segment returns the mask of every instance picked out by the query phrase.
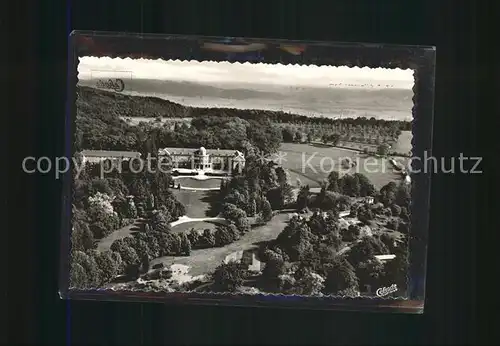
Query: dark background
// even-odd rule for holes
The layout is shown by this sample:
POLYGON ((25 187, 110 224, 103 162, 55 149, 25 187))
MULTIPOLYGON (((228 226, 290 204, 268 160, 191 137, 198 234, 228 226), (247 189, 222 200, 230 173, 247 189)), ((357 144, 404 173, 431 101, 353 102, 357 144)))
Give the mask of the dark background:
MULTIPOLYGON (((5 99, 8 106, 14 106, 15 116, 6 117, 13 129, 7 137, 13 140, 12 163, 13 171, 5 185, 10 197, 6 201, 8 244, 2 254, 7 254, 8 288, 2 298, 0 335, 11 343, 36 344, 114 345, 203 344, 470 344, 478 342, 476 338, 476 230, 482 229, 478 224, 478 206, 491 203, 490 195, 479 193, 476 176, 454 175, 434 175, 432 185, 428 283, 425 315, 369 314, 199 306, 179 307, 154 304, 66 301, 59 300, 57 281, 61 184, 50 175, 28 175, 21 172, 20 163, 25 156, 63 156, 63 142, 67 36, 71 29, 225 36, 234 36, 437 45, 436 103, 434 133, 434 156, 453 156, 462 151, 465 156, 481 156, 477 143, 479 122, 483 113, 475 111, 481 95, 476 90, 476 80, 491 74, 479 57, 477 41, 476 3, 460 1, 228 1, 166 1, 72 0, 71 13, 63 0, 24 3, 14 2, 0 18, 1 31, 13 48, 1 54, 9 65, 10 87, 5 99)), ((485 342, 489 335, 482 333, 481 341, 485 342)))

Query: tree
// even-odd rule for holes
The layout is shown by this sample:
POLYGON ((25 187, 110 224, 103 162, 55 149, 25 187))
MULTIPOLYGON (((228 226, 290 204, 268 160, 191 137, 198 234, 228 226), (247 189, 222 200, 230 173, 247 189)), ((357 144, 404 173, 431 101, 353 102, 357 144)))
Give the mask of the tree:
POLYGON ((119 239, 114 241, 110 247, 111 251, 118 252, 124 264, 128 265, 132 264, 136 264, 139 262, 139 258, 135 250, 122 239, 119 239))
MULTIPOLYGON (((277 280, 277 278, 281 275, 285 274, 286 273, 285 262, 281 257, 275 256, 270 255, 268 260, 265 265, 264 269, 262 273, 263 277, 272 282, 273 280, 277 280)), ((277 281, 275 282, 277 285, 277 281)))
POLYGON ((309 198, 310 194, 310 189, 309 185, 304 185, 306 186, 301 187, 297 197, 297 208, 298 210, 302 210, 308 207, 309 198))
POLYGON ((295 282, 294 289, 297 294, 311 296, 320 294, 324 287, 325 279, 321 276, 307 268, 302 269, 304 270, 299 270, 294 274, 295 282))
POLYGON ((154 231, 151 231, 147 233, 140 233, 136 235, 136 237, 144 240, 147 245, 149 258, 153 259, 154 258, 160 257, 161 249, 157 238, 159 233, 158 233, 154 231))
POLYGON ((222 212, 225 219, 232 221, 236 221, 236 220, 247 216, 245 211, 233 204, 229 203, 225 203, 222 208, 223 210, 222 212))
POLYGON ((293 129, 287 126, 282 128, 282 132, 283 142, 288 143, 289 143, 293 142, 294 138, 294 133, 293 129))
POLYGON ((138 257, 141 260, 147 257, 149 258, 150 251, 148 247, 148 245, 144 240, 136 238, 132 247, 135 250, 138 257))
POLYGON ((295 134, 295 135, 294 141, 296 142, 300 142, 298 143, 302 142, 302 136, 303 136, 301 132, 299 131, 298 130, 295 134))
POLYGON ((189 240, 192 247, 195 248, 199 246, 200 239, 200 235, 198 231, 195 229, 193 228, 189 231, 188 236, 189 240))
POLYGON ((83 221, 79 221, 74 218, 73 221, 73 229, 71 235, 71 241, 72 249, 75 250, 84 251, 92 249, 95 247, 95 243, 93 234, 88 225, 88 224, 83 221))
POLYGON ((329 141, 331 141, 333 146, 337 146, 339 144, 340 140, 340 135, 338 134, 333 134, 329 136, 329 141))
POLYGON ((388 145, 389 144, 383 143, 377 146, 377 154, 383 156, 387 155, 390 149, 390 146, 388 145))
POLYGON ((262 212, 261 210, 262 218, 266 223, 272 219, 273 215, 273 211, 270 202, 266 199, 268 198, 264 198, 262 206, 262 212))
POLYGON ((313 136, 312 132, 308 132, 307 135, 307 142, 310 143, 313 141, 313 136))
POLYGON ((216 230, 214 235, 215 237, 215 246, 220 247, 222 247, 231 243, 234 241, 234 235, 230 233, 229 229, 224 226, 218 226, 216 230))
POLYGON ((395 216, 400 216, 402 209, 399 205, 394 204, 393 203, 390 207, 392 215, 395 216))
POLYGON ((398 219, 394 219, 394 218, 387 222, 386 227, 392 230, 397 231, 398 231, 399 226, 399 222, 398 219))
POLYGON ((322 137, 322 141, 324 144, 328 144, 328 143, 330 139, 328 135, 326 134, 325 133, 322 137))
POLYGON ((385 206, 391 205, 395 202, 396 198, 396 195, 398 187, 396 183, 394 182, 390 182, 384 186, 380 189, 380 200, 385 206))
POLYGON ((350 225, 347 230, 345 230, 342 234, 342 240, 348 242, 352 242, 358 239, 360 235, 361 231, 360 227, 356 225, 350 225))
POLYGON ((374 215, 372 211, 369 207, 365 207, 363 208, 359 208, 357 212, 357 216, 358 220, 365 224, 369 224, 371 220, 375 219, 374 218, 374 215))
POLYGON ((358 290, 358 280, 355 273, 354 269, 350 263, 344 260, 338 260, 329 265, 328 269, 328 273, 326 277, 324 291, 326 294, 336 295, 340 294, 340 292, 348 290, 358 290))
POLYGON ((342 194, 353 197, 357 197, 361 195, 361 185, 359 180, 359 176, 347 174, 342 177, 340 182, 339 183, 339 188, 341 187, 340 191, 341 189, 342 194))
POLYGON ((284 184, 279 188, 280 190, 281 199, 280 203, 282 207, 288 206, 294 202, 294 196, 293 187, 289 184, 284 184))
POLYGON ((83 289, 88 288, 88 278, 87 274, 85 270, 82 266, 81 264, 73 262, 71 265, 70 274, 70 280, 69 278, 71 288, 83 289))
POLYGON ((242 235, 243 234, 244 234, 251 230, 250 229, 251 227, 247 217, 241 217, 233 221, 235 225, 242 235))
POLYGON ((292 262, 297 261, 306 256, 309 252, 313 251, 312 243, 316 242, 316 236, 311 231, 305 220, 294 217, 289 222, 289 223, 279 235, 276 239, 276 245, 283 249, 290 258, 292 262))
POLYGON ((384 265, 377 259, 372 257, 372 258, 358 264, 355 271, 359 281, 359 286, 379 287, 382 286, 381 281, 385 275, 384 270, 384 265))
POLYGON ((327 178, 328 184, 327 189, 330 191, 336 192, 340 192, 339 187, 340 174, 336 171, 331 171, 327 178))
POLYGON ((97 192, 94 196, 90 196, 88 199, 89 206, 87 212, 90 222, 95 226, 90 228, 94 233, 94 238, 100 238, 106 236, 119 227, 120 223, 119 218, 112 205, 112 198, 108 195, 97 192))
POLYGON ((248 204, 247 213, 248 216, 254 216, 256 214, 257 210, 257 204, 255 199, 253 197, 249 202, 248 204))
POLYGON ((411 185, 410 185, 402 183, 398 186, 395 198, 395 203, 398 205, 402 207, 409 208, 411 203, 411 185))
POLYGON ((209 229, 205 229, 200 239, 201 244, 203 244, 202 247, 206 248, 210 248, 214 247, 216 243, 215 240, 215 236, 213 232, 209 229))
POLYGON ((398 225, 397 231, 404 234, 408 234, 409 232, 409 228, 408 223, 402 222, 398 225))
POLYGON ((180 237, 181 239, 181 255, 189 256, 191 252, 192 246, 189 238, 186 233, 181 233, 180 237))
POLYGON ((247 275, 247 271, 244 269, 243 265, 237 262, 230 262, 228 263, 224 263, 218 266, 212 275, 213 285, 214 290, 220 292, 233 292, 243 285, 243 283, 247 275))
POLYGON ((392 252, 394 249, 395 248, 394 243, 395 242, 393 236, 387 233, 382 233, 379 238, 382 243, 386 246, 389 252, 392 252))
POLYGON ((395 254, 395 258, 389 261, 385 265, 385 274, 382 280, 383 280, 384 286, 388 286, 396 284, 398 288, 398 295, 404 295, 406 291, 409 264, 408 257, 407 248, 404 246, 399 248, 396 248, 393 254, 395 254))
POLYGON ((97 252, 95 255, 96 262, 102 274, 102 282, 109 282, 115 278, 119 273, 120 269, 122 265, 122 260, 120 254, 116 252, 108 251, 103 252, 97 252))
POLYGON ((405 207, 401 207, 401 211, 400 216, 402 220, 406 222, 410 221, 410 219, 408 211, 409 210, 405 207))
POLYGON ((86 283, 89 288, 96 288, 100 286, 102 282, 102 274, 93 254, 94 253, 85 253, 80 251, 76 251, 72 253, 72 264, 80 264, 83 268, 86 274, 87 279, 86 283))
POLYGON ((359 196, 363 197, 370 196, 374 196, 377 192, 374 186, 366 176, 360 173, 355 173, 354 176, 358 181, 360 187, 359 192, 359 196))
POLYGON ((359 242, 353 245, 348 253, 347 259, 352 265, 356 267, 359 263, 367 261, 371 259, 376 255, 388 254, 388 250, 384 243, 382 243, 378 238, 367 236, 362 238, 359 242))
POLYGON ((171 232, 170 231, 170 226, 168 220, 169 216, 168 215, 167 216, 165 211, 157 211, 153 213, 150 223, 151 227, 154 231, 165 233, 171 232))

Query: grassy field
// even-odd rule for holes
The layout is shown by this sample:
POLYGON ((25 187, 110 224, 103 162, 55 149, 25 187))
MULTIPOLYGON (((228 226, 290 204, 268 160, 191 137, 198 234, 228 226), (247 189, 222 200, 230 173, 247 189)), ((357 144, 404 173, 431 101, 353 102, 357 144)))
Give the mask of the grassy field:
POLYGON ((218 196, 218 191, 199 191, 177 190, 172 190, 172 193, 176 196, 177 200, 185 206, 186 210, 186 216, 194 218, 213 217, 217 216, 212 211, 212 201, 218 196))
POLYGON ((183 177, 175 179, 175 185, 179 184, 180 183, 182 187, 201 188, 219 188, 221 183, 221 179, 217 178, 212 178, 205 180, 197 180, 193 178, 189 177, 183 177))
MULTIPOLYGON (((154 259, 151 263, 151 265, 162 263, 167 266, 174 264, 180 264, 190 266, 189 275, 195 276, 209 273, 213 271, 216 267, 222 263, 225 257, 237 251, 241 251, 250 250, 258 247, 259 243, 269 241, 276 238, 283 229, 290 217, 288 214, 278 214, 267 224, 253 229, 239 240, 227 246, 220 248, 216 248, 193 250, 190 256, 177 257, 169 256, 154 259)), ((197 227, 193 225, 192 227, 197 227)))
POLYGON ((410 131, 402 131, 401 135, 399 136, 398 141, 394 144, 392 149, 390 150, 400 153, 406 153, 412 150, 412 142, 411 144, 412 138, 412 132, 410 131))
POLYGON ((108 251, 115 240, 121 239, 132 236, 138 231, 142 228, 143 220, 138 220, 133 224, 129 225, 115 231, 106 237, 99 240, 97 244, 97 251, 108 251))
POLYGON ((332 170, 341 171, 347 173, 361 173, 367 176, 376 188, 380 188, 391 181, 397 181, 401 180, 401 176, 393 171, 392 167, 387 160, 366 157, 362 154, 356 151, 343 149, 317 144, 307 144, 283 143, 280 149, 283 159, 281 163, 283 167, 289 170, 293 185, 299 179, 302 184, 308 184, 312 187, 319 187, 321 181, 327 177, 332 170), (346 170, 341 168, 341 161, 345 158, 350 158, 357 163, 356 167, 346 170))

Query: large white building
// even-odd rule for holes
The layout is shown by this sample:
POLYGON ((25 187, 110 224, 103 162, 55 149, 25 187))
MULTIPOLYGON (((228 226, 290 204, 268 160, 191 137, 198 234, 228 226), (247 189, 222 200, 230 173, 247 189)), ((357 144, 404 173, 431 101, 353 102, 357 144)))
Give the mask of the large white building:
POLYGON ((245 157, 241 151, 224 149, 205 149, 203 146, 198 149, 186 148, 163 148, 158 151, 158 157, 167 157, 171 164, 173 172, 177 171, 188 170, 208 172, 229 172, 241 170, 245 165, 245 157))

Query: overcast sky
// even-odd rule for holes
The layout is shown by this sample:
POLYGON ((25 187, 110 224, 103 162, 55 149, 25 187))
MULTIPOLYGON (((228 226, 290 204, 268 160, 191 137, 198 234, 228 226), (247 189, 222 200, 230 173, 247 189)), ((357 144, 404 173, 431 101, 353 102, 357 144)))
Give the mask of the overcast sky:
POLYGON ((411 89, 414 83, 412 70, 393 69, 348 67, 316 66, 301 66, 265 64, 260 63, 256 64, 244 63, 180 61, 167 61, 159 60, 82 57, 78 69, 80 79, 100 78, 104 77, 121 78, 151 79, 196 82, 206 84, 240 83, 251 84, 269 84, 293 86, 330 87, 334 84, 354 84, 359 87, 366 83, 376 87, 378 84, 389 85, 394 88, 411 89))

